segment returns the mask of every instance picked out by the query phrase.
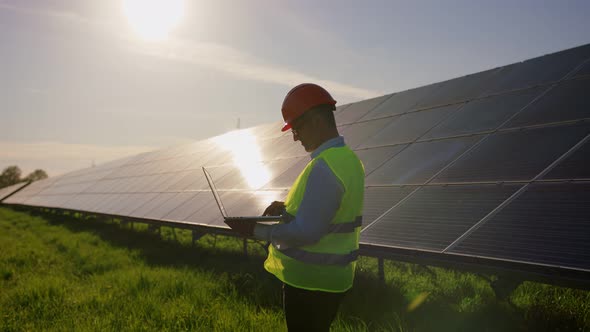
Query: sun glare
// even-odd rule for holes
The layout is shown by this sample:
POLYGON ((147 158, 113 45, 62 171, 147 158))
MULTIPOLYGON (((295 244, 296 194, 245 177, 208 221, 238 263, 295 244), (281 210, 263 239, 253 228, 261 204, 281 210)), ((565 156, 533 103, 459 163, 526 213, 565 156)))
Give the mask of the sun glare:
POLYGON ((123 11, 130 25, 137 34, 143 39, 152 41, 163 40, 167 38, 170 31, 178 25, 184 14, 184 0, 123 0, 123 11))
POLYGON ((239 169, 242 176, 246 181, 251 189, 258 189, 269 181, 271 177, 270 172, 263 162, 261 152, 255 136, 250 132, 246 130, 234 131, 216 137, 213 139, 221 148, 230 152, 235 166, 239 169))

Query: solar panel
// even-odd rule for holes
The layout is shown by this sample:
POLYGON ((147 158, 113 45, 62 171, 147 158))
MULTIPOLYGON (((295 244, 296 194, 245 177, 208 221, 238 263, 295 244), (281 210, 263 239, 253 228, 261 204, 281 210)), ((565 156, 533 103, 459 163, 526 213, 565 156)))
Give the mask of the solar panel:
POLYGON ((289 134, 281 138, 281 142, 273 147, 271 152, 268 154, 273 156, 272 159, 285 158, 299 157, 304 156, 308 154, 300 143, 293 140, 293 136, 289 133, 289 134))
POLYGON ((441 251, 518 189, 521 185, 466 185, 464 186, 429 186, 423 187, 362 232, 362 241, 378 245, 421 249, 426 250, 441 251))
POLYGON ((590 58, 590 45, 585 45, 576 48, 532 59, 504 67, 498 72, 497 79, 490 83, 490 89, 486 91, 486 95, 495 93, 555 82, 564 78, 588 58, 590 58))
MULTIPOLYGON (((173 198, 180 194, 173 192, 163 192, 165 193, 160 193, 150 201, 146 201, 129 215, 139 218, 147 218, 160 219, 166 214, 170 212, 175 206, 171 208, 167 208, 165 204, 173 198)), ((180 193, 186 195, 191 195, 194 193, 180 193)))
POLYGON ((420 99, 412 108, 419 109, 426 108, 465 101, 480 96, 488 87, 490 79, 494 77, 499 70, 497 69, 493 69, 482 72, 457 78, 436 84, 438 87, 425 97, 420 99))
POLYGON ((354 148, 358 146, 372 136, 379 132, 383 128, 390 123, 396 120, 396 118, 385 118, 381 119, 354 123, 346 127, 341 134, 345 138, 345 142, 349 147, 354 148))
POLYGON ((178 173, 178 177, 174 180, 172 180, 161 188, 162 191, 173 191, 196 190, 205 189, 206 183, 201 169, 193 169, 184 171, 178 173))
POLYGON ((404 184, 422 184, 475 143, 483 136, 475 136, 452 139, 449 139, 429 142, 415 143, 397 154, 393 158, 371 173, 366 179, 366 185, 373 185, 404 184))
POLYGON ((117 184, 119 180, 117 179, 104 179, 106 180, 101 180, 94 183, 91 187, 87 189, 87 192, 94 193, 107 193, 112 192, 112 188, 117 184))
POLYGON ((120 194, 112 194, 108 195, 104 194, 106 195, 101 195, 100 199, 93 203, 91 209, 89 210, 93 212, 104 213, 106 214, 109 209, 110 206, 117 203, 117 201, 124 195, 120 194))
POLYGON ((580 119, 586 118, 590 118, 590 98, 587 97, 590 90, 590 78, 586 79, 579 79, 566 81, 551 89, 548 93, 528 107, 522 112, 515 116, 505 127, 516 127, 580 119))
MULTIPOLYGON (((461 257, 472 263, 467 256, 483 256, 476 264, 510 260, 580 268, 589 264, 588 247, 580 238, 587 237, 588 201, 590 143, 586 142, 590 129, 587 92, 590 79, 590 44, 574 49, 422 87, 337 107, 335 114, 342 134, 364 163, 366 172, 365 208, 361 241, 375 255, 404 252, 412 255, 419 251, 427 251, 439 261, 461 257), (512 202, 519 189, 529 188, 512 202), (547 248, 540 246, 551 235, 547 248), (446 248, 452 251, 452 256, 442 252, 446 248), (483 220, 480 228, 472 227, 483 220)), ((60 208, 173 222, 206 225, 213 231, 224 224, 200 167, 205 165, 212 175, 230 215, 259 215, 271 201, 284 199, 288 189, 309 161, 309 155, 289 132, 281 133, 282 121, 234 131, 198 142, 145 153, 35 183, 6 199, 6 203, 60 208)))
POLYGON ((175 212, 177 208, 183 206, 183 209, 179 209, 176 213, 180 215, 185 215, 189 213, 183 211, 190 208, 190 204, 186 206, 182 205, 202 192, 182 192, 180 193, 160 193, 153 201, 144 203, 142 206, 138 207, 134 213, 143 218, 159 220, 163 219, 167 215, 175 212))
POLYGON ((2 201, 2 203, 11 204, 25 204, 28 199, 36 195, 40 192, 49 187, 61 177, 56 177, 54 178, 50 178, 33 182, 24 189, 7 198, 2 201))
POLYGON ((590 232, 590 225, 588 217, 590 213, 590 183, 534 183, 525 192, 456 246, 450 252, 455 253, 550 265, 562 267, 583 269, 590 272, 590 244, 588 240, 590 232))
MULTIPOLYGON (((195 192, 186 199, 187 196, 177 197, 185 200, 175 207, 160 219, 177 220, 184 221, 193 214, 197 211, 208 205, 215 204, 212 194, 209 192, 203 191, 195 192)), ((203 211, 208 211, 213 209, 206 209, 203 211)), ((178 198, 174 198, 175 200, 178 198)))
POLYGON ((570 156, 557 165, 556 167, 543 177, 543 179, 590 179, 590 142, 586 142, 576 151, 570 156))
POLYGON ((590 132, 590 123, 580 125, 566 125, 505 132, 499 132, 491 136, 434 179, 433 183, 458 182, 470 182, 527 181, 531 180, 549 165, 573 146, 590 132))
POLYGON ((588 77, 589 74, 590 76, 590 61, 586 61, 582 67, 576 72, 574 76, 577 77, 582 77, 580 76, 588 77))
POLYGON ((118 201, 118 203, 111 207, 109 211, 111 214, 120 215, 129 215, 135 210, 145 203, 151 200, 158 195, 155 193, 137 193, 133 194, 128 194, 118 201))
POLYGON ((534 88, 512 93, 507 93, 486 98, 475 100, 468 103, 454 114, 435 127, 424 136, 424 138, 439 138, 469 134, 480 133, 496 129, 510 117, 530 103, 543 92, 548 88, 534 88))
POLYGON ((373 109, 377 106, 385 101, 391 95, 382 96, 350 104, 349 106, 335 113, 335 117, 338 124, 343 124, 355 122, 373 109))
POLYGON ((402 114, 415 109, 415 105, 421 100, 425 98, 439 87, 435 84, 431 85, 425 86, 396 93, 382 103, 377 106, 371 111, 358 120, 362 120, 361 121, 402 114))
POLYGON ((273 179, 261 188, 265 189, 272 189, 289 188, 294 182, 299 174, 307 164, 310 160, 308 156, 308 158, 302 158, 291 166, 284 172, 280 175, 273 179))
POLYGON ((355 152, 364 165, 366 176, 372 172, 386 161, 390 159, 405 148, 407 145, 403 145, 386 146, 384 147, 372 148, 360 150, 356 150, 355 152))
POLYGON ((391 122, 369 139, 358 147, 367 147, 389 145, 394 144, 411 142, 417 139, 457 110, 462 105, 453 105, 449 106, 423 111, 408 113, 403 115, 391 122))
MULTIPOLYGON (((369 187, 365 189, 362 226, 363 229, 374 221, 380 216, 400 201, 416 188, 415 186, 391 186, 387 187, 369 187)), ((360 238, 364 240, 364 237, 360 238)))
POLYGON ((256 152, 260 154, 260 161, 268 161, 276 159, 279 153, 280 152, 291 144, 295 145, 292 136, 291 132, 282 133, 282 136, 274 138, 263 140, 258 140, 256 152))
POLYGON ((61 208, 68 209, 78 210, 83 211, 87 211, 87 204, 89 204, 89 200, 92 198, 91 195, 87 194, 75 194, 77 195, 72 195, 72 197, 61 206, 61 208))

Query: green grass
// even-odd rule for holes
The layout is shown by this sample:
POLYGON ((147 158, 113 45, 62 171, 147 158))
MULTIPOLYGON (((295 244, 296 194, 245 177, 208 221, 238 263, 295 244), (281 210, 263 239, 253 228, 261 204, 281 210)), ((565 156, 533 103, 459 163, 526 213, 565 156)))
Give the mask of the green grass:
MULTIPOLYGON (((242 242, 234 238, 206 235, 193 248, 189 232, 163 228, 161 235, 150 233, 145 225, 122 225, 118 223, 52 215, 37 216, 0 207, 0 331, 43 330, 109 331, 122 330, 145 331, 286 331, 281 305, 280 283, 262 269, 263 249, 255 244, 249 244, 251 255, 247 258, 242 255, 242 242)), ((518 287, 507 301, 498 300, 485 280, 476 275, 444 269, 387 261, 385 286, 377 279, 377 259, 363 257, 359 262, 354 288, 347 296, 333 325, 333 331, 590 331, 590 292, 527 282, 518 287)))

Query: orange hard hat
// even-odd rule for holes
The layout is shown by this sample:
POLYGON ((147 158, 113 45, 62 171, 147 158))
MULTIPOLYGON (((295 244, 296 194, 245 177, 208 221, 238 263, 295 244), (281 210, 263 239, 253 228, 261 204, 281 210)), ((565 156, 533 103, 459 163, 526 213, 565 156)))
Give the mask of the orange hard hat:
POLYGON ((320 86, 312 83, 305 83, 298 85, 289 91, 284 100, 282 106, 282 113, 285 124, 282 129, 283 132, 291 128, 291 123, 307 111, 315 107, 322 105, 330 105, 334 106, 336 102, 328 92, 320 86))

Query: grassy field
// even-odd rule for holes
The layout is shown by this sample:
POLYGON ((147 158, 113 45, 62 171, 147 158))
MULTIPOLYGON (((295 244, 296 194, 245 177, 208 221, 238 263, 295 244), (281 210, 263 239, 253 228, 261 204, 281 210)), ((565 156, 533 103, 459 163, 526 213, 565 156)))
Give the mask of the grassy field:
MULTIPOLYGON (((247 258, 242 255, 242 243, 239 239, 207 235, 192 247, 189 233, 163 227, 161 235, 150 233, 145 226, 136 224, 134 229, 118 223, 51 215, 37 216, 0 207, 0 331, 40 330, 113 331, 123 330, 144 331, 284 331, 280 283, 262 269, 263 249, 253 243, 250 247, 252 254, 247 258)), ((528 282, 520 285, 507 301, 498 300, 485 280, 477 275, 396 262, 386 262, 386 285, 378 281, 376 259, 361 258, 353 290, 348 294, 333 327, 333 331, 590 331, 590 292, 556 287, 528 282)))

